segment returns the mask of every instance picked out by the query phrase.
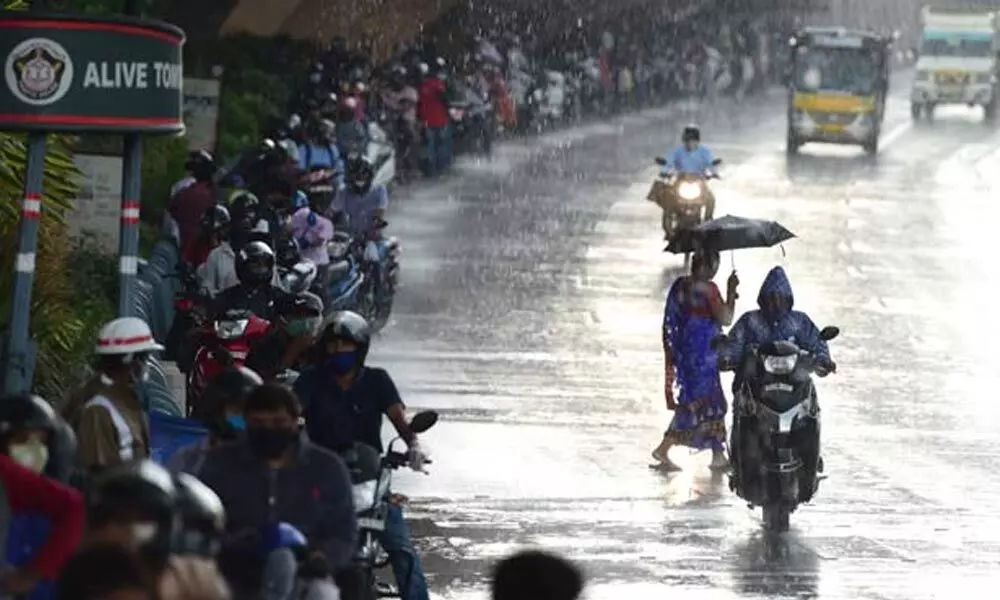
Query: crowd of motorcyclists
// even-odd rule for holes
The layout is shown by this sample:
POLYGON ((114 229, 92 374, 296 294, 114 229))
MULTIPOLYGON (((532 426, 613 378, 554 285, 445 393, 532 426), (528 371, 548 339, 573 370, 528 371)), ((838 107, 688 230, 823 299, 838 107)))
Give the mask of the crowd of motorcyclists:
MULTIPOLYGON (((0 593, 46 599, 293 598, 375 598, 376 592, 366 534, 385 552, 403 600, 428 600, 427 581, 401 510, 406 500, 386 486, 370 508, 356 494, 366 448, 374 450, 376 472, 406 467, 421 472, 429 460, 418 439, 437 417, 423 412, 411 418, 388 372, 365 364, 374 331, 385 324, 395 289, 398 245, 384 233, 391 184, 417 175, 438 176, 452 165, 457 134, 487 152, 499 131, 523 131, 597 112, 637 106, 680 93, 714 95, 724 71, 742 82, 760 72, 741 68, 764 52, 752 29, 718 27, 719 48, 739 40, 735 51, 716 50, 695 30, 678 29, 673 36, 646 36, 642 45, 606 30, 590 37, 579 29, 550 47, 513 35, 477 35, 450 61, 429 44, 409 47, 379 69, 339 39, 309 68, 288 120, 275 127, 272 135, 225 166, 205 149, 189 154, 185 177, 172 187, 165 225, 179 250, 180 287, 173 326, 164 348, 141 318, 118 318, 102 327, 94 348, 93 376, 56 412, 46 400, 27 393, 0 399, 0 540, 6 539, 8 568, 0 573, 0 593), (140 396, 152 355, 166 351, 187 376, 187 418, 203 427, 205 434, 160 464, 153 461, 153 430, 140 396), (398 453, 381 440, 382 419, 387 416, 407 450, 398 453)), ((704 255, 671 291, 664 328, 668 404, 679 409, 655 457, 672 467, 666 452, 675 443, 722 450, 725 408, 709 338, 732 319, 736 277, 724 302, 712 282, 719 257, 704 255), (675 378, 682 392, 675 403, 672 391, 675 378)), ((778 336, 799 336, 832 372, 833 364, 808 316, 791 310, 791 289, 780 271, 765 282, 760 310, 743 316, 730 332, 729 361, 745 346, 778 336)), ((578 571, 548 557, 530 556, 498 571, 493 594, 499 600, 531 597, 528 587, 548 576, 561 576, 549 598, 575 599, 583 587, 578 571)), ((663 174, 711 169, 714 159, 691 128, 663 174)))

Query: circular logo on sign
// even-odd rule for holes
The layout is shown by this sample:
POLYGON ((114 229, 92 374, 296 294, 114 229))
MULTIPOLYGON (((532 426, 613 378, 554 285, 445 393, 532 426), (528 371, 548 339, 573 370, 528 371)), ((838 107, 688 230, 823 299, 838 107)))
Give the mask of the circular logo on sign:
POLYGON ((27 104, 34 106, 43 106, 53 104, 65 96, 71 86, 73 77, 73 67, 71 59, 65 48, 56 42, 45 38, 32 38, 20 42, 8 55, 5 66, 5 77, 8 87, 15 97, 27 104))

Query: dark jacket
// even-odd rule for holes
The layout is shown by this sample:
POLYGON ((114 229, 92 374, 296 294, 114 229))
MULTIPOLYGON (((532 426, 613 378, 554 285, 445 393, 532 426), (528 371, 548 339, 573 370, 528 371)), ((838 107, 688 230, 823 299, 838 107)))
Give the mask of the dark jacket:
POLYGON ((245 442, 219 446, 210 451, 200 473, 200 479, 218 494, 226 508, 228 541, 220 554, 219 563, 225 577, 238 589, 254 589, 259 586, 263 557, 260 552, 260 531, 278 522, 287 522, 301 531, 307 538, 311 547, 324 553, 331 569, 339 569, 347 566, 356 547, 357 528, 350 476, 342 459, 335 454, 311 443, 304 436, 300 439, 294 463, 278 470, 269 469, 253 456, 245 442))

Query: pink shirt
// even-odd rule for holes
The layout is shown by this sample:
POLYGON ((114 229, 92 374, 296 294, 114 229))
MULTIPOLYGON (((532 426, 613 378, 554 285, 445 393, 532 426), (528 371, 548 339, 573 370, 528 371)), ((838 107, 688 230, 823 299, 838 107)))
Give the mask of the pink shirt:
POLYGON ((293 234, 297 240, 304 239, 308 246, 301 249, 302 257, 311 261, 318 265, 325 265, 329 263, 327 243, 333 239, 334 228, 332 222, 327 218, 313 211, 306 206, 293 213, 291 220, 291 226, 293 234), (310 224, 310 215, 314 215, 314 222, 310 224))

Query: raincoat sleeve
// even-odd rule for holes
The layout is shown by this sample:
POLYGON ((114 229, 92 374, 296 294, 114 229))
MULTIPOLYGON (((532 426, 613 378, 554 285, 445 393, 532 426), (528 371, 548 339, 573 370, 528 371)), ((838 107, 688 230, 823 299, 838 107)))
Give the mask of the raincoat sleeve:
POLYGON ((39 550, 30 564, 29 569, 48 580, 56 580, 63 566, 76 549, 82 537, 85 521, 85 507, 83 497, 76 490, 20 466, 5 456, 0 456, 0 477, 3 481, 7 502, 13 514, 37 514, 47 517, 53 524, 45 543, 39 550))
POLYGON ((117 429, 107 409, 99 405, 84 407, 81 413, 77 433, 79 444, 79 453, 83 466, 88 469, 117 465, 121 462, 120 447, 117 429))
POLYGON ((795 339, 799 347, 813 354, 815 358, 830 359, 829 349, 826 341, 822 340, 820 336, 820 330, 806 313, 795 312, 796 326, 795 339))
POLYGON ((727 341, 724 346, 720 349, 719 354, 720 359, 731 365, 737 364, 740 360, 746 348, 752 341, 750 323, 751 313, 745 313, 731 328, 727 335, 727 341))

